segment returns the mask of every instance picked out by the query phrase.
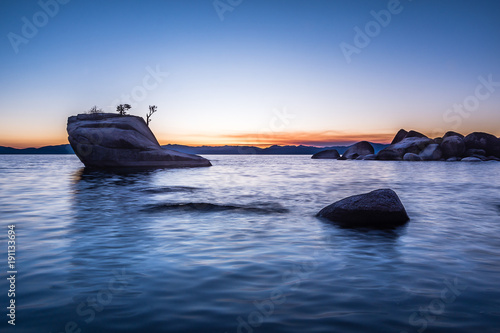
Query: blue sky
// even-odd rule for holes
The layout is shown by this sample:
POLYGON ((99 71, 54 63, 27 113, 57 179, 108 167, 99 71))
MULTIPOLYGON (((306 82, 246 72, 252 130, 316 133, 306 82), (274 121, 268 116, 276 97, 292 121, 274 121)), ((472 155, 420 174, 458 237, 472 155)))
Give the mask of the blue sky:
POLYGON ((2 69, 0 80, 0 145, 23 147, 66 143, 66 117, 88 110, 93 104, 111 112, 119 102, 133 103, 132 114, 144 116, 150 104, 159 106, 151 125, 161 143, 206 144, 305 144, 326 145, 336 142, 346 143, 364 139, 382 142, 389 140, 399 128, 415 129, 436 137, 449 129, 462 132, 485 131, 500 135, 500 83, 500 34, 500 3, 496 1, 436 1, 424 0, 378 1, 340 1, 220 0, 214 4, 213 0, 134 1, 54 0, 28 1, 2 0, 0 57, 2 69), (356 46, 356 26, 371 40, 347 59, 340 45, 356 46), (378 13, 385 19, 384 26, 376 21, 372 12, 378 13), (37 29, 36 33, 25 27, 26 21, 37 29), (453 106, 466 103, 465 111, 453 106), (474 97, 479 90, 481 98, 474 97))

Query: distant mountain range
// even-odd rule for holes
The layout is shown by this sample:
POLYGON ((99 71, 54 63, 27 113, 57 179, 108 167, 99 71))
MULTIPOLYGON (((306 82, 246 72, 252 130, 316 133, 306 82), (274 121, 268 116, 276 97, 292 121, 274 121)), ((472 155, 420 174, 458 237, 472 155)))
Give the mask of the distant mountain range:
MULTIPOLYGON (((275 145, 266 148, 262 148, 251 146, 201 146, 197 147, 172 144, 161 146, 164 148, 186 153, 204 155, 231 155, 246 154, 269 155, 312 155, 320 151, 330 149, 336 149, 340 154, 344 153, 348 146, 317 147, 300 145, 298 146, 279 146, 275 145)), ((19 149, 0 146, 0 154, 75 154, 69 143, 64 145, 48 146, 37 148, 31 148, 19 149)), ((376 153, 389 145, 385 144, 371 143, 374 148, 376 153)))
POLYGON ((74 154, 73 150, 69 144, 63 144, 65 145, 48 146, 37 148, 31 148, 19 149, 8 147, 0 146, 0 154, 74 154))
MULTIPOLYGON (((162 146, 162 147, 185 153, 207 155, 213 154, 228 155, 246 154, 269 155, 312 155, 320 151, 331 149, 336 149, 341 155, 345 152, 349 146, 340 146, 322 147, 306 146, 302 145, 296 146, 282 146, 274 145, 266 148, 262 148, 251 146, 207 146, 195 147, 180 145, 174 145, 170 144, 162 146)), ((371 143, 374 148, 376 153, 389 145, 385 144, 371 143)))

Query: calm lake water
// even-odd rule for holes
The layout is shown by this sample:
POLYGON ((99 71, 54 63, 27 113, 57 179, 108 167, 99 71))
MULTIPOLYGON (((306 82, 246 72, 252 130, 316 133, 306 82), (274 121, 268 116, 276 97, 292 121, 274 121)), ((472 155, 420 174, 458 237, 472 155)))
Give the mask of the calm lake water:
POLYGON ((352 161, 313 160, 308 156, 207 156, 214 165, 209 168, 165 170, 125 174, 85 171, 76 156, 0 155, 0 196, 2 276, 7 276, 7 225, 15 224, 17 238, 16 327, 7 324, 8 285, 5 277, 0 280, 1 332, 10 332, 275 332, 500 332, 500 162, 473 163, 352 161), (411 219, 407 226, 387 231, 344 229, 313 216, 323 207, 339 199, 380 188, 392 188, 398 193, 411 219))

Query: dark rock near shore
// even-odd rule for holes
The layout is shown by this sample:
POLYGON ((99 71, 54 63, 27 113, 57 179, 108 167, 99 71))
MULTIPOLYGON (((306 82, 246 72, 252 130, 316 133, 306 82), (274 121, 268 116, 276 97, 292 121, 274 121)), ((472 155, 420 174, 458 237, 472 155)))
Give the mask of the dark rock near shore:
POLYGON ((467 157, 460 160, 463 162, 482 162, 483 160, 479 158, 475 157, 467 157))
POLYGON ((371 154, 363 156, 363 160, 374 160, 376 159, 376 155, 374 154, 371 154))
POLYGON ((426 137, 413 136, 408 138, 408 137, 397 143, 389 146, 382 150, 377 154, 377 159, 382 160, 402 160, 406 153, 420 154, 429 144, 433 143, 433 140, 426 137))
POLYGON ((412 130, 411 129, 405 137, 406 138, 411 138, 415 137, 420 138, 428 138, 427 136, 419 132, 412 130))
POLYGON ((403 157, 405 153, 397 150, 392 150, 384 149, 377 154, 376 159, 378 160, 382 160, 393 161, 402 160, 402 155, 403 157))
POLYGON ((340 157, 340 155, 336 149, 331 149, 327 150, 321 151, 315 154, 310 158, 314 159, 339 159, 340 157))
POLYGON ((439 138, 435 138, 433 139, 434 143, 439 144, 441 144, 443 142, 443 138, 441 137, 437 137, 439 138))
POLYGON ((454 157, 462 157, 465 152, 465 143, 462 135, 448 135, 449 131, 443 140, 443 141, 440 145, 442 151, 445 158, 454 157))
POLYGON ((122 116, 117 114, 101 113, 99 114, 81 114, 68 118, 67 131, 69 135, 68 139, 75 153, 86 167, 103 168, 160 168, 183 167, 196 167, 211 166, 211 162, 200 156, 182 153, 162 148, 142 117, 128 115, 122 116))
POLYGON ((364 194, 352 196, 336 202, 322 209, 316 216, 321 217, 348 227, 361 227, 384 228, 393 227, 405 224, 409 219, 404 207, 396 193, 390 189, 380 189, 364 194))
POLYGON ((459 133, 452 131, 446 132, 443 136, 432 139, 419 132, 412 130, 408 132, 401 128, 393 139, 391 144, 382 148, 377 154, 374 153, 376 144, 373 145, 365 141, 359 142, 347 148, 343 155, 337 158, 335 153, 332 157, 328 157, 327 151, 316 154, 311 158, 336 158, 339 160, 370 160, 417 161, 421 160, 426 161, 457 161, 467 157, 473 157, 484 161, 491 160, 500 159, 500 139, 490 134, 479 132, 475 132, 465 136, 459 133), (325 157, 320 156, 325 153, 325 157))
POLYGON ((427 147, 418 155, 425 161, 437 161, 441 159, 443 154, 442 153, 441 149, 438 144, 434 143, 427 145, 427 147))
POLYGON ((403 156, 403 160, 406 161, 422 161, 422 159, 419 155, 412 153, 407 153, 403 156))
POLYGON ((475 132, 468 135, 464 138, 465 145, 467 150, 472 149, 480 149, 484 150, 487 156, 491 156, 500 157, 500 139, 490 134, 481 132, 475 132))
POLYGON ((443 137, 443 139, 445 139, 449 137, 456 136, 461 138, 464 139, 464 135, 461 134, 453 131, 448 131, 443 137))
POLYGON ((394 138, 391 143, 391 145, 397 143, 401 141, 405 138, 408 133, 406 130, 402 129, 400 129, 394 138))
POLYGON ((374 154, 374 149, 372 145, 369 142, 365 141, 361 141, 351 146, 346 150, 342 156, 347 159, 355 159, 361 156, 365 156, 367 155, 374 154))
POLYGON ((464 154, 465 157, 476 156, 474 155, 486 156, 486 151, 482 149, 467 149, 465 153, 464 154))

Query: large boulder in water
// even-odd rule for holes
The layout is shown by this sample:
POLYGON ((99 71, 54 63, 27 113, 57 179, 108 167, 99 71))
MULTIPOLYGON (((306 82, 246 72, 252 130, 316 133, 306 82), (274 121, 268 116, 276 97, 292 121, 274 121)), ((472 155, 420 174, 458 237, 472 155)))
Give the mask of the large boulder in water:
POLYGON ((367 227, 382 228, 398 226, 406 223, 409 219, 404 207, 396 193, 390 189, 380 189, 364 194, 352 196, 336 202, 322 209, 316 216, 322 217, 345 226, 352 227, 367 227))
POLYGON ((443 140, 440 145, 444 158, 457 157, 461 157, 465 152, 465 144, 463 136, 455 135, 448 135, 449 131, 445 136, 443 140))
POLYGON ((457 136, 463 139, 464 139, 464 135, 461 134, 453 131, 448 131, 443 137, 443 139, 453 136, 457 136))
POLYGON ((327 149, 329 150, 324 150, 319 152, 315 154, 310 158, 314 159, 339 159, 340 157, 340 155, 336 149, 327 149))
POLYGON ((486 151, 482 149, 467 149, 465 153, 464 152, 464 157, 468 157, 480 155, 478 156, 486 156, 486 151))
POLYGON ((391 145, 397 143, 401 141, 407 136, 408 132, 406 130, 402 129, 401 128, 393 139, 391 143, 391 145))
POLYGON ((158 168, 181 167, 194 167, 211 166, 210 161, 200 156, 182 153, 162 148, 142 117, 105 113, 99 114, 81 114, 69 117, 67 127, 68 139, 74 151, 85 166, 99 168, 158 168))
POLYGON ((419 155, 424 161, 436 161, 441 159, 442 157, 442 152, 439 146, 439 144, 434 143, 430 143, 419 155))
POLYGON ((402 160, 406 153, 420 154, 429 144, 433 143, 433 140, 426 137, 412 136, 413 137, 408 137, 399 142, 395 144, 392 144, 380 151, 377 155, 377 159, 382 160, 402 160))
POLYGON ((372 154, 374 154, 374 149, 372 145, 369 142, 365 141, 361 141, 351 146, 346 150, 342 156, 345 159, 355 159, 359 157, 360 156, 364 156, 372 154))
POLYGON ((410 130, 405 137, 406 138, 410 138, 414 137, 421 138, 428 138, 427 136, 419 132, 412 130, 410 130))
POLYGON ((491 156, 500 157, 500 139, 490 134, 481 132, 475 132, 468 135, 464 138, 465 145, 467 150, 470 149, 481 149, 485 151, 487 156, 491 156))

